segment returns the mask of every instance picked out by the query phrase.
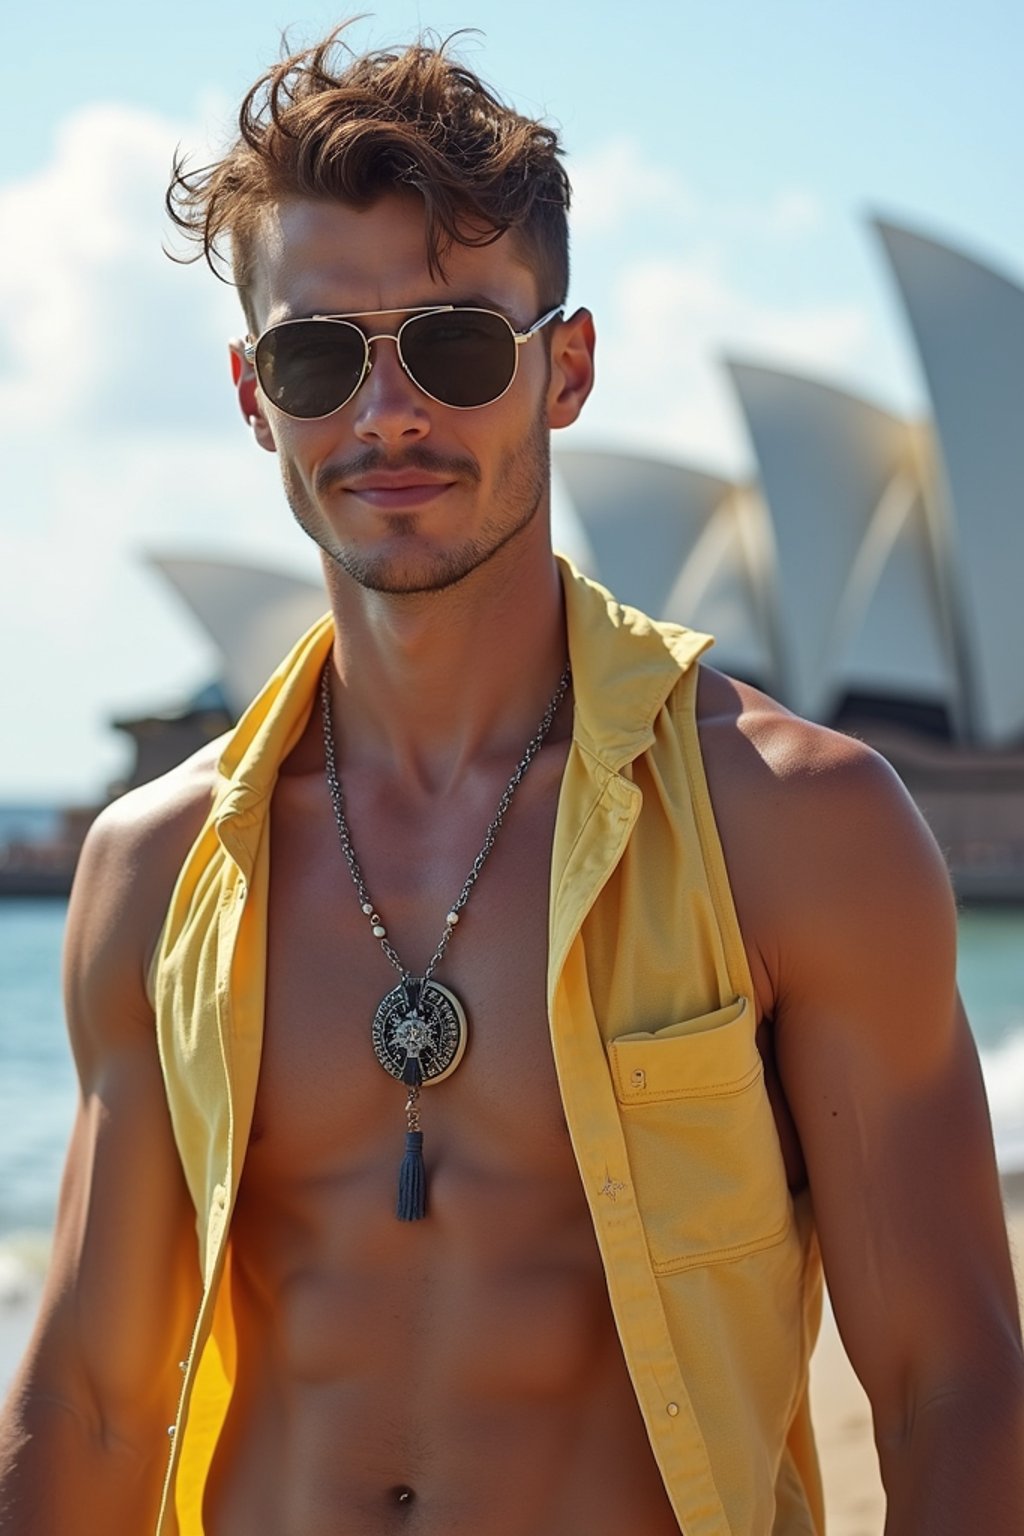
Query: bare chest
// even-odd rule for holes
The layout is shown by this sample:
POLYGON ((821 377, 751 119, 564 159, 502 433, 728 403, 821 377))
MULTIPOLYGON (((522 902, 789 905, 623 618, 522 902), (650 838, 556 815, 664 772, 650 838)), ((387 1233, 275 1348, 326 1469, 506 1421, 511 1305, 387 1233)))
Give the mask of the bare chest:
MULTIPOLYGON (((281 780, 271 815, 271 882, 264 1048, 250 1150, 251 1172, 265 1166, 276 1180, 337 1178, 368 1173, 383 1158, 390 1168, 404 1128, 404 1088, 377 1063, 371 1029, 378 1005, 400 981, 361 910, 325 796, 307 780, 281 780)), ((554 762, 535 767, 535 780, 522 787, 435 974, 460 999, 468 1020, 468 1046, 454 1075, 423 1090, 423 1119, 429 1163, 446 1166, 451 1175, 496 1175, 504 1162, 525 1174, 570 1169, 569 1145, 550 1052, 546 1000, 548 890, 557 780, 554 762)), ((405 968, 421 975, 444 929, 444 922, 479 849, 490 812, 484 792, 432 819, 395 816, 357 788, 349 797, 353 838, 372 899, 405 968)))

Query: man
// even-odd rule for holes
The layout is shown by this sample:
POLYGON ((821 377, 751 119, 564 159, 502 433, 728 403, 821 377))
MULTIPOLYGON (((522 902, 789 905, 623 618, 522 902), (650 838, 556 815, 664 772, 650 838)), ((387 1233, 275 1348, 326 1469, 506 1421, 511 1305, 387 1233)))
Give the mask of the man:
POLYGON ((175 176, 171 208, 209 256, 228 237, 250 337, 232 352, 239 400, 258 445, 278 455, 291 511, 321 549, 331 616, 300 644, 228 740, 109 810, 88 838, 69 914, 66 978, 70 1030, 82 1086, 42 1316, 3 1421, 4 1532, 331 1536, 409 1531, 497 1536, 794 1536, 824 1528, 805 1389, 820 1296, 818 1240, 845 1344, 871 1398, 892 1536, 1019 1532, 1024 1516, 1022 1348, 983 1091, 954 981, 955 914, 941 858, 894 776, 867 748, 796 719, 764 697, 697 664, 705 639, 623 609, 551 555, 548 432, 576 420, 593 382, 594 325, 585 309, 565 315, 567 184, 552 133, 504 108, 442 48, 345 59, 336 38, 273 69, 245 100, 239 142, 216 167, 175 176))

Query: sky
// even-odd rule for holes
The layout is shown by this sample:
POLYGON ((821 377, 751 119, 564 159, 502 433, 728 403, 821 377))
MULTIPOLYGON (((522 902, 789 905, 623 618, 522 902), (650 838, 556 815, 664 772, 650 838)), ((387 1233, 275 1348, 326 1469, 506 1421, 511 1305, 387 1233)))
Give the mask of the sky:
MULTIPOLYGON (((383 0, 351 33, 360 47, 405 42, 424 27, 444 35, 470 27, 458 46, 468 63, 520 109, 560 128, 574 189, 572 302, 594 310, 598 333, 598 387, 565 444, 639 450, 729 476, 749 474, 752 456, 721 365, 723 357, 768 363, 829 381, 909 416, 927 411, 925 389, 870 219, 879 215, 944 240, 1024 282, 1024 107, 1018 63, 1024 55, 1024 7, 1012 0, 900 0, 719 0, 716 4, 526 0, 383 0)), ((234 293, 202 267, 167 260, 163 193, 176 144, 201 160, 227 143, 240 96, 276 55, 284 29, 296 46, 314 41, 347 13, 298 0, 95 1, 91 6, 41 2, 5 15, 5 75, 0 102, 0 503, 0 801, 97 801, 127 765, 128 745, 109 720, 174 705, 217 674, 217 656, 146 556, 202 553, 317 576, 317 562, 284 503, 273 458, 251 444, 230 390, 226 341, 242 329, 234 293)))

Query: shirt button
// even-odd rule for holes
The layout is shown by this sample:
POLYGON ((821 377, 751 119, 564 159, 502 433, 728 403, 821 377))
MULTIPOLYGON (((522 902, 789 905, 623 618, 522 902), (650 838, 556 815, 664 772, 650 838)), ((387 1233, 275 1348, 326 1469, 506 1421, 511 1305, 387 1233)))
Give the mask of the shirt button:
POLYGON ((178 1368, 183 1374, 187 1372, 188 1366, 188 1362, 186 1358, 178 1362, 178 1368))
POLYGON ((176 1431, 176 1424, 172 1424, 167 1426, 167 1435, 172 1439, 175 1435, 176 1431))
POLYGON ((667 1413, 673 1417, 677 1416, 679 1412, 679 1406, 675 1401, 667 1403, 667 1413))

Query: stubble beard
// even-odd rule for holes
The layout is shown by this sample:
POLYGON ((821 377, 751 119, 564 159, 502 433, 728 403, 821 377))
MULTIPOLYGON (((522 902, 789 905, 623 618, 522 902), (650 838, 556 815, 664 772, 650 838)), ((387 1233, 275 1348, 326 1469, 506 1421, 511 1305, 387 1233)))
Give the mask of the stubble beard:
MULTIPOLYGON (((499 553, 532 523, 544 502, 550 487, 550 435, 545 413, 539 411, 528 434, 499 464, 492 500, 485 520, 478 533, 453 548, 439 549, 427 555, 422 549, 413 550, 407 562, 394 552, 366 553, 342 544, 317 515, 307 490, 282 462, 285 494, 297 523, 335 565, 364 590, 403 596, 440 592, 456 585, 499 553)), ((419 535, 419 518, 404 513, 384 520, 392 540, 414 544, 419 535)), ((432 462, 428 455, 412 453, 402 462, 428 468, 432 462)))

